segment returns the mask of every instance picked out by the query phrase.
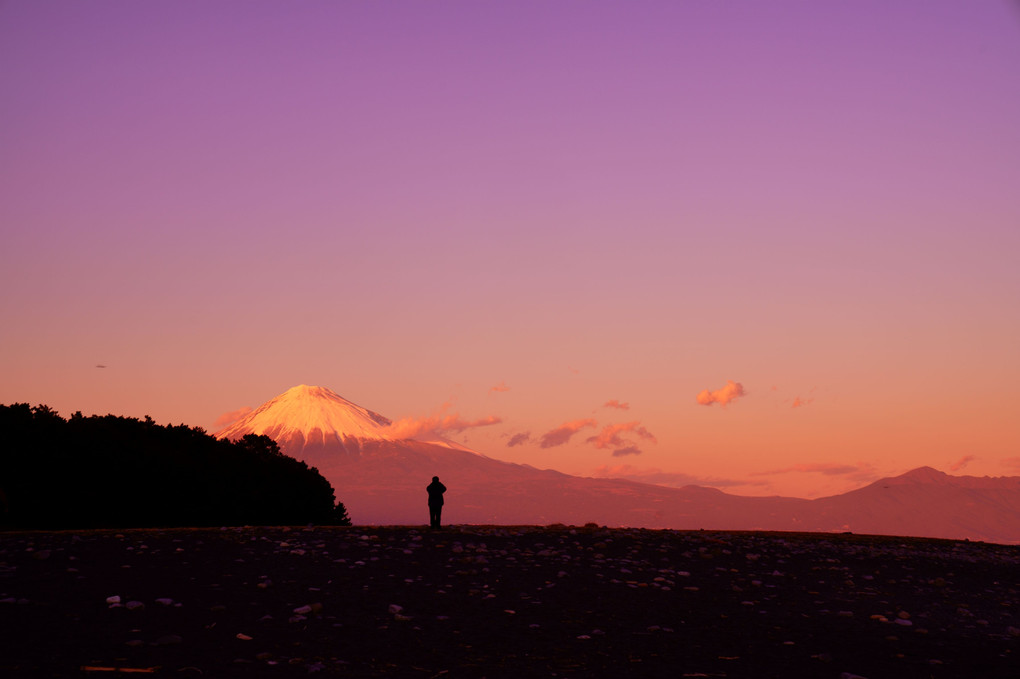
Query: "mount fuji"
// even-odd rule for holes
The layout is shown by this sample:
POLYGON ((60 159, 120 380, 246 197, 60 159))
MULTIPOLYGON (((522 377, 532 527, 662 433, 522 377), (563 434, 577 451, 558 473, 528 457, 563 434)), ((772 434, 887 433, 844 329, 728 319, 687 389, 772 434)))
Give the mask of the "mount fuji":
MULTIPOLYGON (((374 441, 396 442, 405 440, 393 430, 392 423, 388 418, 350 402, 328 388, 316 386, 300 385, 288 390, 215 435, 219 438, 236 439, 250 433, 264 434, 275 440, 284 452, 310 463, 310 458, 322 462, 336 462, 336 455, 357 456, 365 442, 374 441)), ((452 448, 466 449, 450 441, 437 437, 424 437, 420 441, 452 448)))
POLYGON ((435 435, 406 439, 388 418, 353 403, 324 387, 301 385, 288 390, 214 435, 234 440, 252 432, 274 438, 283 452, 315 467, 330 482, 356 524, 423 524, 428 519, 425 486, 437 475, 449 489, 443 519, 447 523, 490 524, 585 524, 655 528, 855 532, 1020 543, 1020 477, 990 477, 950 476, 926 466, 841 495, 811 500, 781 497, 744 497, 701 486, 671 488, 618 479, 585 478, 493 459, 435 435))

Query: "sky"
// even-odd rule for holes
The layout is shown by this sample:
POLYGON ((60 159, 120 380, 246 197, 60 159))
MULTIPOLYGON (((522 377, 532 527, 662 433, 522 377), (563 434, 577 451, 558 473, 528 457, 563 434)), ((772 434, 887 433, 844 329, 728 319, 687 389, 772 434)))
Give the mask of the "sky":
POLYGON ((1020 28, 1020 3, 1004 1, 717 2, 91 2, 7 0, 0 13, 0 403, 46 404, 62 413, 115 414, 218 430, 234 416, 299 384, 321 385, 394 420, 427 425, 487 456, 587 476, 616 476, 670 485, 701 484, 744 495, 825 496, 925 465, 953 474, 1020 475, 1020 28))

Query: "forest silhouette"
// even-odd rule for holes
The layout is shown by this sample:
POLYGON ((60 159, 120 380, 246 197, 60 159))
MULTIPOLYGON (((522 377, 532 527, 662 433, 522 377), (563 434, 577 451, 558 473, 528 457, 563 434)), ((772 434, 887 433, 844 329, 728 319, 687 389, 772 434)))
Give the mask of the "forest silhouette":
POLYGON ((0 405, 0 434, 5 442, 0 447, 0 526, 7 529, 114 528, 147 527, 245 525, 351 524, 343 503, 335 501, 333 488, 314 467, 283 454, 274 440, 266 436, 250 434, 237 441, 219 440, 197 427, 158 425, 148 416, 143 420, 112 415, 84 417, 79 411, 66 420, 46 405, 0 405))

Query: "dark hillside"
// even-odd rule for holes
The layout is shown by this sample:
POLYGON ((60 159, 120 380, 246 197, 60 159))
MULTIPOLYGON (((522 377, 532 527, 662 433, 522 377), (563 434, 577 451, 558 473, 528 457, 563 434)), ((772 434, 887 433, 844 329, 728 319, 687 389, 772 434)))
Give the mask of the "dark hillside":
POLYGON ((196 427, 158 425, 149 418, 141 420, 110 415, 84 417, 78 412, 66 421, 46 406, 0 405, 0 524, 7 528, 65 528, 330 523, 335 515, 333 488, 316 470, 281 453, 269 437, 249 436, 235 442, 218 440, 196 427))

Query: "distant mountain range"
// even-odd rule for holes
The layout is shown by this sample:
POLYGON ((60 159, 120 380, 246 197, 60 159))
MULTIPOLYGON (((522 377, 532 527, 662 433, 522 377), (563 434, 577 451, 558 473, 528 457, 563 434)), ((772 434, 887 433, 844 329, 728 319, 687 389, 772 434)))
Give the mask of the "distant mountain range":
POLYGON ((448 488, 444 523, 495 524, 587 524, 655 528, 845 532, 979 540, 1003 543, 1020 543, 1020 477, 951 476, 926 466, 840 495, 814 499, 739 496, 700 486, 673 488, 617 479, 579 477, 490 458, 436 436, 424 440, 400 438, 390 419, 354 404, 325 387, 295 386, 215 435, 233 440, 251 432, 273 437, 284 452, 315 467, 329 480, 355 524, 425 524, 428 520, 425 486, 437 475, 448 488))

